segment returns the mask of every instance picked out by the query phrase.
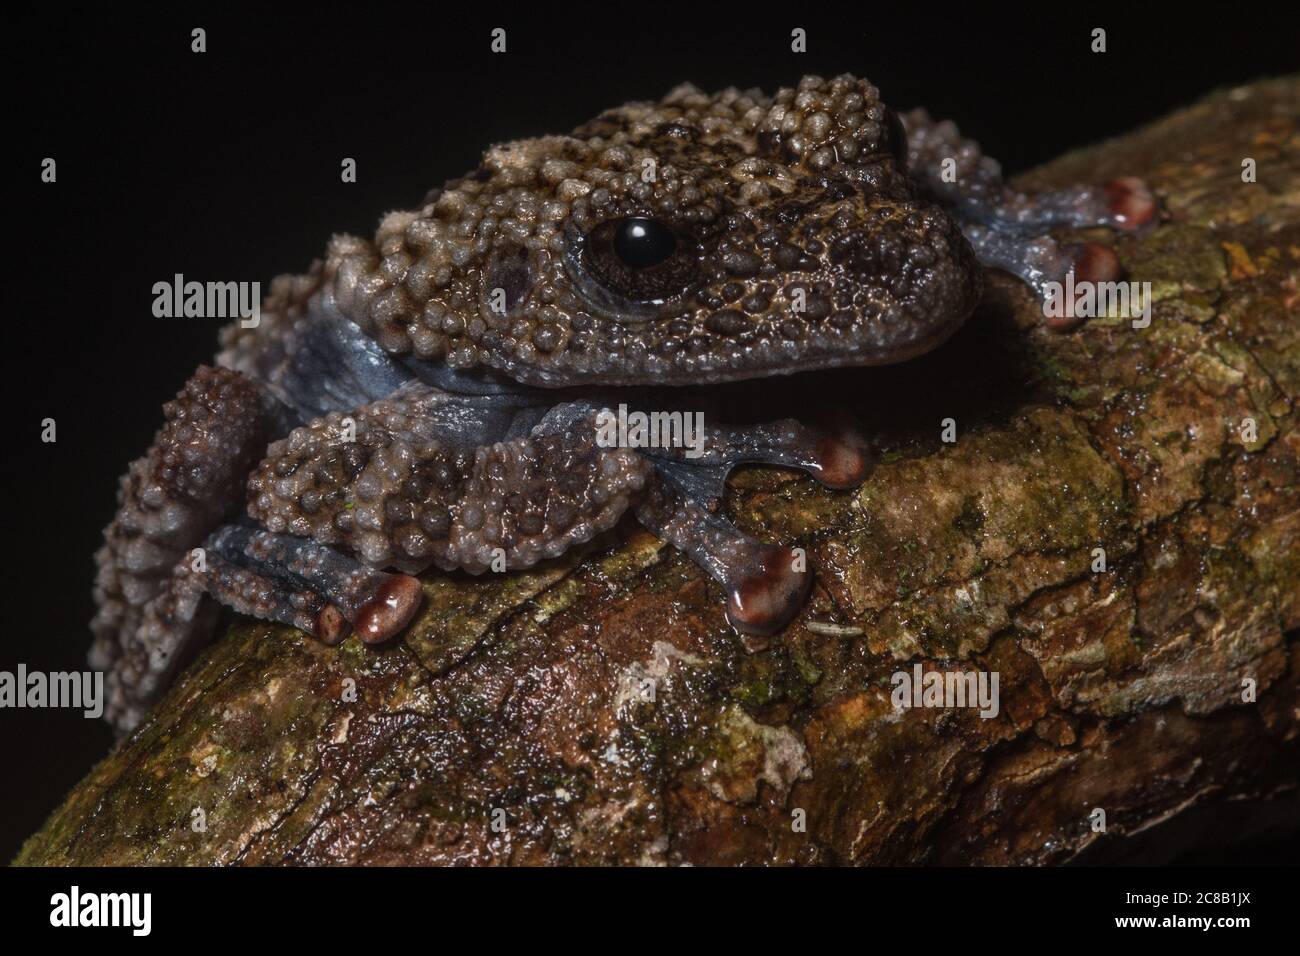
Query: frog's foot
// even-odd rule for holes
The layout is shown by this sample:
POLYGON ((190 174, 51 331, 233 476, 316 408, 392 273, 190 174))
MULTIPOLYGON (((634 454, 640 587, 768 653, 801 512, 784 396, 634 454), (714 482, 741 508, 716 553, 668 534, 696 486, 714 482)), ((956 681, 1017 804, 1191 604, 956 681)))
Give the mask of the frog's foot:
POLYGON ((804 556, 795 549, 758 543, 717 515, 709 512, 675 477, 680 474, 680 466, 663 467, 634 509, 638 520, 655 534, 689 556, 722 587, 726 596, 726 615, 730 624, 743 634, 763 636, 774 634, 789 622, 805 602, 812 578, 804 556))
POLYGON ((352 629, 365 643, 383 642, 405 628, 421 603, 421 587, 413 576, 377 571, 332 548, 307 539, 234 525, 222 528, 206 541, 208 569, 203 579, 209 594, 241 613, 289 624, 330 644, 339 643, 352 629))
MULTIPOLYGON (((659 460, 682 466, 673 468, 673 473, 679 485, 695 489, 701 498, 722 498, 726 475, 737 465, 746 463, 775 465, 803 470, 826 487, 841 490, 857 488, 865 479, 872 465, 869 445, 850 416, 838 409, 826 409, 804 421, 785 419, 744 427, 708 424, 696 446, 646 450, 647 454, 659 460)), ((710 411, 704 410, 705 422, 712 418, 710 411)))
POLYGON ((963 137, 951 121, 935 122, 921 109, 902 116, 908 135, 908 172, 924 190, 944 204, 961 225, 980 262, 1013 273, 1032 287, 1044 301, 1048 327, 1063 331, 1078 323, 1071 304, 1051 300, 1060 293, 1055 286, 1072 273, 1074 284, 1116 281, 1122 274, 1117 256, 1107 248, 1094 242, 1064 248, 1046 235, 1051 229, 1101 226, 1132 233, 1155 225, 1162 212, 1152 189, 1140 178, 1126 177, 1098 185, 1083 185, 1036 193, 1017 191, 1004 184, 999 163, 981 152, 977 143, 963 137))
POLYGON ((812 576, 802 552, 786 546, 756 542, 717 514, 728 473, 739 463, 759 463, 801 469, 826 486, 837 490, 856 487, 864 481, 872 463, 867 443, 850 419, 841 413, 828 413, 811 425, 791 419, 744 427, 709 425, 696 447, 646 450, 654 458, 657 475, 635 508, 636 517, 648 528, 693 559, 725 590, 727 620, 742 634, 767 637, 784 627, 805 603, 812 576))
POLYGON ((979 225, 968 225, 963 229, 982 263, 1004 270, 1018 277, 1035 291, 1044 304, 1044 324, 1054 331, 1067 331, 1081 322, 1084 315, 1073 307, 1086 293, 1088 286, 1119 280, 1124 273, 1118 258, 1111 249, 1098 243, 1086 243, 1064 246, 1047 236, 1022 237, 979 225), (1063 301, 1068 294, 1073 301, 1063 301))

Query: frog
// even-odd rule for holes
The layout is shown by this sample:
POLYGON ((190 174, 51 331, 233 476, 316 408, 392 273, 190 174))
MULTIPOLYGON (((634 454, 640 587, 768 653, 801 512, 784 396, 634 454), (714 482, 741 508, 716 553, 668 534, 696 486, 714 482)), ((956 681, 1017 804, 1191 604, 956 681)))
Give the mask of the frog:
POLYGON ((748 535, 720 509, 730 472, 743 463, 799 470, 836 492, 860 487, 872 468, 871 446, 859 425, 836 415, 728 425, 710 405, 709 390, 724 383, 903 362, 941 347, 977 309, 988 269, 1009 272, 1040 295, 1071 271, 1078 281, 1114 279, 1120 262, 1103 244, 1060 245, 1049 233, 1057 227, 1147 228, 1159 203, 1145 182, 1132 178, 1028 194, 1006 184, 999 165, 948 121, 889 108, 870 81, 848 75, 806 78, 771 95, 732 87, 710 95, 690 84, 604 112, 571 132, 493 145, 473 172, 430 191, 414 209, 385 214, 373 239, 338 234, 306 272, 274 279, 256 322, 236 321, 222 330, 215 364, 200 366, 170 403, 152 444, 119 481, 117 509, 97 553, 90 665, 106 674, 106 717, 123 734, 138 725, 215 627, 219 608, 290 626, 332 646, 354 635, 367 645, 391 641, 408 627, 421 605, 424 572, 512 573, 560 557, 613 529, 626 513, 703 569, 720 593, 720 623, 744 638, 777 636, 803 608, 813 578, 801 548, 748 535), (647 416, 683 414, 702 424, 697 443, 632 441, 631 433, 610 437, 613 408, 647 416))

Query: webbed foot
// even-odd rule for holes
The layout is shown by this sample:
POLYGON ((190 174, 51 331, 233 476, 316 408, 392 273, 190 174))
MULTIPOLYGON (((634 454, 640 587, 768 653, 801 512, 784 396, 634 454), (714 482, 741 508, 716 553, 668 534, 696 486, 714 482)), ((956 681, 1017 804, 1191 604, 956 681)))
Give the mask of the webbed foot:
POLYGON ((410 575, 379 572, 336 550, 309 539, 238 526, 226 526, 207 539, 210 571, 204 580, 209 593, 224 604, 254 616, 290 624, 331 644, 340 642, 351 629, 366 643, 380 643, 403 630, 419 608, 422 594, 418 580, 410 575))
POLYGON ((724 496, 726 475, 739 463, 773 464, 802 470, 827 487, 840 490, 859 486, 871 468, 870 448, 855 426, 843 413, 827 412, 808 425, 790 418, 748 427, 708 426, 703 446, 688 457, 683 449, 657 449, 651 452, 658 472, 634 511, 639 521, 692 559, 724 589, 727 621, 741 634, 767 636, 781 630, 804 605, 813 579, 803 552, 785 545, 761 543, 749 537, 713 510, 724 496))
POLYGON ((639 522, 689 557, 721 585, 726 596, 726 615, 730 624, 742 633, 767 636, 781 630, 804 604, 812 580, 805 561, 792 548, 758 543, 689 497, 667 472, 663 471, 634 510, 639 522))
POLYGON ((1071 275, 1073 286, 1118 281, 1124 273, 1115 252, 1097 242, 1063 246, 1047 234, 1051 229, 1101 226, 1127 233, 1151 228, 1161 217, 1160 203, 1148 183, 1136 177, 1124 177, 1098 185, 1082 185, 1035 193, 1018 191, 1004 184, 999 163, 982 153, 977 143, 962 136, 952 121, 933 121, 924 110, 914 110, 901 117, 908 134, 908 173, 957 220, 981 263, 1010 272, 1032 287, 1044 303, 1045 326, 1055 331, 1070 330, 1082 320, 1071 302, 1054 302, 1059 286, 1071 275))

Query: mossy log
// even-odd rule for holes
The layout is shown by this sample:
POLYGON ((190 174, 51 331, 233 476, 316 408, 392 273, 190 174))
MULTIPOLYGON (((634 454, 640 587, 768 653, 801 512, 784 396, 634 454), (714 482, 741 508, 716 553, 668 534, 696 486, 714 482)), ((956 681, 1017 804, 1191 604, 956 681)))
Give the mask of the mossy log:
POLYGON ((569 557, 525 574, 426 577, 426 608, 407 636, 382 649, 325 647, 291 630, 241 618, 194 664, 150 718, 80 783, 17 857, 20 864, 597 863, 1041 863, 1070 861, 1098 840, 1096 809, 1105 811, 1106 840, 1118 840, 1207 801, 1275 798, 1295 792, 1300 770, 1300 294, 1300 76, 1222 92, 1133 134, 1070 154, 1021 178, 1030 187, 1143 175, 1162 194, 1169 220, 1147 235, 1071 234, 1115 248, 1131 280, 1151 283, 1152 323, 1142 330, 1120 317, 1094 319, 1067 335, 1043 330, 1041 308, 1022 284, 994 276, 981 309, 952 343, 907 365, 818 378, 871 427, 881 458, 858 492, 828 492, 800 474, 754 467, 735 475, 725 508, 758 537, 802 544, 817 578, 809 605, 781 636, 749 647, 724 623, 721 593, 695 566, 631 522, 569 557), (987 720, 971 709, 893 708, 891 674, 917 665, 999 673, 1000 711, 987 720), (941 419, 956 420, 957 441, 941 440, 941 419), (1242 181, 1245 159, 1254 160, 1257 182, 1242 181))

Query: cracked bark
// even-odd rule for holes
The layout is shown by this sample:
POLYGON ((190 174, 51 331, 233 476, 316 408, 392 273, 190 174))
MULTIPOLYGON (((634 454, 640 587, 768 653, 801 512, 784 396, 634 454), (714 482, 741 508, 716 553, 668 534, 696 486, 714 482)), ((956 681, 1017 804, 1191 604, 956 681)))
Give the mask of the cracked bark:
POLYGON ((532 572, 499 577, 428 576, 425 611, 406 638, 378 652, 350 642, 332 650, 288 630, 242 619, 199 659, 150 720, 92 771, 18 855, 20 864, 251 863, 1028 863, 1069 861, 1097 842, 1088 814, 1105 810, 1108 843, 1120 843, 1157 822, 1218 801, 1277 797, 1291 826, 1300 757, 1300 381, 1300 77, 1220 93, 1131 135, 1071 154, 1021 179, 1034 187, 1141 174, 1163 194, 1172 220, 1143 238, 1079 232, 1115 248, 1133 280, 1152 282, 1153 322, 1145 331, 1100 318, 1063 337, 1040 330, 1037 306, 1017 282, 995 277, 981 310, 952 344, 907 366, 819 377, 816 387, 856 410, 875 432, 881 462, 859 492, 829 493, 797 474, 755 468, 735 476, 727 509, 754 534, 803 544, 818 579, 809 605, 785 634, 753 653, 724 625, 720 595, 695 567, 630 522, 578 553, 532 572), (958 709, 892 710, 890 675, 915 664, 999 672, 1001 708, 995 719, 958 709), (939 442, 938 422, 955 417, 959 441, 939 442), (1255 159, 1259 182, 1241 183, 1241 161, 1255 159), (1107 571, 1092 572, 1095 548, 1105 549, 1107 571))

